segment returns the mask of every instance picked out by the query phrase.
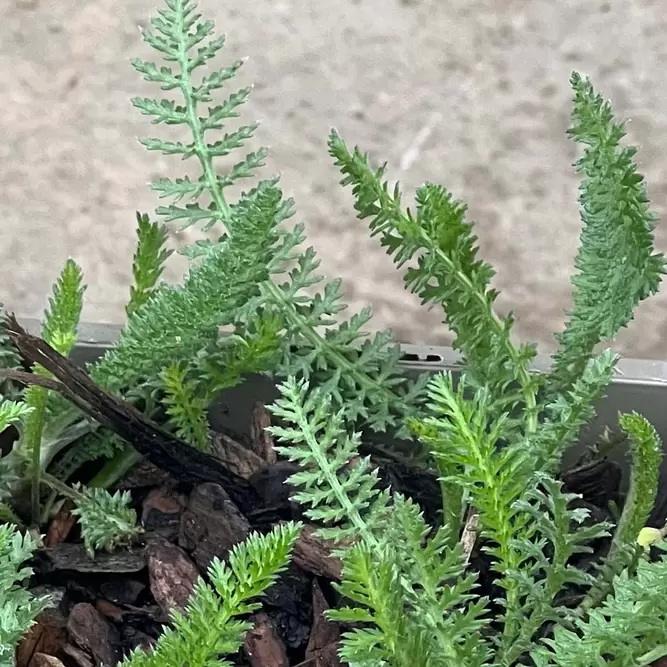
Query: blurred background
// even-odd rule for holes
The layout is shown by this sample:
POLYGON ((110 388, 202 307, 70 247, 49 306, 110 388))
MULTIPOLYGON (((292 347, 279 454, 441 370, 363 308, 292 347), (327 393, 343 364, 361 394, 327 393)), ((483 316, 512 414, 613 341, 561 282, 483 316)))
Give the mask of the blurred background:
MULTIPOLYGON (((640 146, 638 158, 659 223, 656 235, 659 250, 667 250, 667 13, 661 0, 449 0, 201 0, 200 7, 229 38, 220 65, 248 56, 236 87, 254 83, 255 89, 243 120, 262 122, 253 146, 269 145, 272 157, 262 175, 280 172, 285 193, 294 198, 327 277, 342 277, 350 309, 373 306, 375 328, 391 327, 400 342, 440 344, 450 340, 439 312, 424 310, 403 288, 401 275, 354 214, 349 193, 338 185, 339 176, 326 151, 327 134, 334 125, 349 145, 358 144, 377 161, 389 161, 389 177, 402 181, 408 202, 416 187, 427 180, 440 182, 469 204, 483 256, 496 267, 500 312, 515 311, 517 337, 538 342, 542 352, 552 350, 552 332, 559 330, 570 302, 569 276, 578 242, 577 178, 571 164, 579 154, 566 135, 571 99, 569 76, 574 69, 590 76, 596 89, 612 101, 617 116, 628 120, 629 141, 640 146)), ((157 96, 158 88, 141 80, 128 63, 134 55, 155 61, 155 54, 142 42, 139 30, 155 12, 158 0, 2 0, 0 8, 0 299, 22 316, 39 316, 65 259, 70 255, 83 266, 87 284, 86 321, 122 323, 130 278, 137 210, 151 213, 159 202, 146 183, 159 176, 184 176, 189 164, 146 151, 136 137, 179 137, 172 128, 150 125, 128 102, 133 95, 157 96)), ((640 308, 632 327, 619 338, 618 349, 636 357, 667 358, 667 288, 640 308)), ((177 281, 184 269, 183 258, 174 258, 165 277, 177 281)), ((194 240, 195 234, 174 234, 175 247, 194 240)))

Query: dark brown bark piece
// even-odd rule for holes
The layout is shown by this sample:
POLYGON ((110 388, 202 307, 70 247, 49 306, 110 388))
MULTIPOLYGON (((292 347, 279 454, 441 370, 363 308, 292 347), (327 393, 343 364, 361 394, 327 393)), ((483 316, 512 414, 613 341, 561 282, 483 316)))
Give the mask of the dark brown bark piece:
POLYGON ((71 644, 68 644, 63 648, 62 653, 68 658, 70 663, 75 667, 94 667, 94 660, 84 651, 71 644))
POLYGON ((179 533, 182 514, 187 504, 187 497, 164 487, 152 489, 142 503, 141 522, 147 532, 157 534, 169 540, 175 539, 179 533))
POLYGON ((122 549, 112 553, 99 552, 93 560, 88 556, 82 544, 60 543, 53 547, 38 553, 38 561, 35 569, 42 572, 63 572, 68 571, 81 573, 114 574, 136 573, 145 568, 146 564, 145 548, 122 549))
POLYGON ((5 319, 5 329, 10 339, 26 361, 39 364, 52 373, 55 380, 32 373, 8 370, 0 370, 0 377, 7 377, 28 385, 35 384, 60 393, 95 420, 113 431, 129 443, 141 454, 182 481, 193 483, 212 482, 221 484, 243 510, 250 510, 256 503, 256 498, 246 480, 233 473, 213 457, 187 444, 145 416, 132 405, 114 396, 95 384, 86 372, 68 359, 61 355, 44 340, 28 333, 21 327, 13 314, 8 314, 5 319))
POLYGON ((253 475, 267 466, 267 462, 255 453, 227 435, 220 433, 216 433, 213 438, 210 452, 212 456, 222 463, 230 470, 244 479, 249 480, 253 475))
POLYGON ((249 523, 221 485, 210 483, 204 483, 195 488, 190 496, 187 509, 182 515, 179 545, 191 552, 193 558, 202 572, 206 571, 214 557, 223 560, 234 546, 245 539, 251 528, 249 523))
POLYGON ((271 619, 273 628, 286 646, 293 649, 305 646, 310 635, 312 615, 311 590, 312 576, 305 572, 295 563, 290 563, 278 579, 265 593, 263 597, 265 611, 271 619))
POLYGON ((311 633, 305 654, 306 660, 310 660, 312 667, 340 667, 341 663, 338 653, 340 638, 340 629, 337 623, 327 620, 325 612, 330 608, 316 579, 314 580, 312 589, 313 619, 311 633))
POLYGON ((64 504, 50 523, 45 538, 44 543, 46 547, 51 547, 66 540, 76 524, 77 519, 71 512, 73 505, 70 500, 66 500, 64 504))
POLYGON ((146 459, 142 459, 116 484, 116 488, 123 490, 130 490, 145 487, 159 487, 157 486, 172 487, 177 484, 176 479, 167 471, 163 469, 146 459))
POLYGON ((56 657, 52 655, 43 653, 36 653, 32 663, 32 667, 64 667, 63 662, 56 657))
POLYGON ((339 559, 332 556, 333 544, 315 535, 316 529, 313 525, 304 525, 300 535, 293 548, 293 561, 304 570, 318 576, 339 581, 342 574, 342 565, 339 559))
POLYGON ((94 606, 88 603, 77 603, 71 610, 67 623, 67 628, 70 636, 77 646, 91 654, 96 664, 108 667, 114 667, 121 658, 120 645, 120 636, 116 628, 97 611, 94 606))
POLYGON ((37 618, 35 623, 18 645, 16 653, 16 667, 35 667, 35 659, 37 654, 57 654, 67 642, 68 638, 67 629, 67 619, 59 610, 52 608, 47 608, 37 618))
POLYGON ((148 564, 150 588, 156 601, 159 606, 165 621, 169 619, 173 610, 184 611, 191 596, 195 585, 199 577, 199 572, 197 567, 181 548, 163 539, 157 538, 148 545, 148 564))
POLYGON ((156 640, 144 632, 128 626, 124 626, 122 639, 124 648, 128 653, 136 649, 140 649, 145 652, 149 652, 155 646, 156 640))
POLYGON ((104 582, 100 586, 100 594, 107 600, 117 605, 134 605, 140 596, 146 588, 145 584, 135 579, 122 578, 104 582))
POLYGON ((285 646, 277 635, 269 617, 261 612, 250 618, 256 625, 247 633, 244 643, 244 650, 251 667, 289 667, 289 662, 285 646))
POLYGON ((259 499, 259 508, 270 509, 285 515, 284 518, 300 519, 303 514, 302 508, 289 499, 295 492, 295 488, 286 481, 294 474, 299 471, 299 466, 289 461, 281 461, 259 471, 250 479, 250 483, 255 491, 259 499))
POLYGON ((260 402, 256 402, 252 410, 250 432, 250 445, 255 454, 268 463, 273 464, 277 463, 277 456, 272 435, 265 429, 271 425, 271 417, 265 405, 260 402))
POLYGON ((104 599, 100 599, 95 602, 95 608, 105 617, 117 623, 123 622, 123 611, 116 605, 104 599))
POLYGON ((559 477, 563 483, 564 490, 570 493, 580 494, 583 500, 599 507, 608 507, 610 501, 618 501, 619 490, 622 478, 622 471, 618 464, 608 459, 599 459, 581 464, 562 472, 559 477))

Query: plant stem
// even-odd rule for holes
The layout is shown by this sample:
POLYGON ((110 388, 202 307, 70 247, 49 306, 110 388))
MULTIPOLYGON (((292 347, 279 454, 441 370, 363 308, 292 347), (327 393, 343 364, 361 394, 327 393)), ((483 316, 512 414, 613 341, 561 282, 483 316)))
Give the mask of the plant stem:
POLYGON ((33 387, 29 390, 27 403, 34 409, 28 417, 26 431, 27 448, 31 455, 30 460, 31 494, 31 521, 32 527, 38 527, 40 523, 40 484, 42 472, 41 453, 41 442, 45 421, 46 405, 49 391, 41 387, 33 387))
POLYGON ((107 489, 112 486, 117 482, 135 466, 138 462, 142 460, 143 456, 132 447, 126 443, 125 447, 115 455, 112 459, 108 460, 101 470, 95 476, 88 485, 92 487, 99 487, 107 489))
POLYGON ((225 199, 222 189, 219 185, 217 175, 212 162, 212 157, 204 139, 204 135, 197 109, 197 102, 193 89, 192 79, 190 75, 190 70, 187 39, 189 32, 184 23, 183 5, 179 3, 175 12, 179 26, 177 31, 178 41, 178 61, 181 68, 180 88, 183 95, 188 118, 188 124, 192 133, 195 152, 203 171, 209 193, 219 213, 223 214, 228 218, 232 211, 225 199))
POLYGON ((45 472, 42 476, 42 481, 55 491, 68 498, 75 501, 83 499, 83 495, 55 477, 45 472))

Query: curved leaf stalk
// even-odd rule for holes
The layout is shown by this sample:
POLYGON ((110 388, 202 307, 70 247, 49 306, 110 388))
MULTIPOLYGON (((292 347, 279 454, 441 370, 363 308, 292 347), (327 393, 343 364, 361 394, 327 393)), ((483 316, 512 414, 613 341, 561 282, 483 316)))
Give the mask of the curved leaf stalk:
POLYGON ((392 195, 383 179, 387 167, 371 170, 367 157, 356 148, 351 153, 336 132, 332 130, 329 141, 329 151, 344 176, 342 185, 352 185, 359 219, 372 218, 370 226, 372 236, 379 235, 388 253, 400 267, 418 254, 418 267, 408 269, 405 275, 406 286, 422 297, 422 301, 441 304, 444 309, 447 323, 456 335, 454 346, 463 352, 471 375, 479 385, 493 386, 496 398, 501 399, 510 381, 519 381, 525 405, 525 433, 529 434, 537 428, 538 409, 536 398, 538 380, 530 373, 529 364, 535 353, 534 346, 515 347, 510 338, 512 318, 501 320, 492 309, 497 293, 489 287, 494 271, 489 265, 476 259, 476 237, 472 236, 470 224, 464 221, 465 207, 440 186, 428 184, 419 189, 417 196, 417 217, 401 208, 401 195, 397 184, 392 195))

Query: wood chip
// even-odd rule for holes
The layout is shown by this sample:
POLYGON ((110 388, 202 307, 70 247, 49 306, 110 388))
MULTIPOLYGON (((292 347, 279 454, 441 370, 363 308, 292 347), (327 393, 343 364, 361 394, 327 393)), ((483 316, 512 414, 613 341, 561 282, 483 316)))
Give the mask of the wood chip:
POLYGON ((70 512, 73 508, 73 503, 67 500, 50 523, 45 538, 44 543, 46 547, 52 547, 66 540, 76 524, 77 518, 70 512))
POLYGON ((315 535, 317 529, 310 525, 304 525, 300 535, 293 548, 293 561, 304 570, 317 576, 340 581, 342 574, 342 565, 340 560, 331 555, 333 544, 315 535))
POLYGON ((253 451, 262 459, 270 464, 274 464, 278 461, 274 445, 273 436, 265 429, 271 425, 271 417, 265 405, 260 402, 256 402, 252 410, 250 432, 250 445, 253 451))
POLYGON ((187 497, 166 487, 151 489, 142 504, 141 522, 146 532, 158 534, 169 540, 175 539, 179 534, 181 518, 187 504, 187 497))
POLYGON ((286 518, 301 519, 304 511, 295 503, 290 500, 296 489, 286 481, 293 475, 300 470, 299 466, 291 462, 281 461, 276 464, 265 468, 257 473, 250 479, 250 483, 260 499, 259 506, 265 509, 282 510, 286 514, 286 518))
POLYGON ((33 667, 64 667, 63 663, 56 657, 52 655, 41 653, 37 653, 34 657, 33 664, 32 662, 33 667))
POLYGON ((143 487, 154 487, 161 486, 172 487, 177 484, 175 478, 167 471, 163 469, 146 459, 141 459, 118 483, 116 487, 121 490, 130 490, 143 487))
POLYGON ((86 652, 76 647, 71 644, 67 644, 63 649, 63 654, 69 658, 74 667, 95 667, 93 660, 86 652))
POLYGON ((107 600, 101 599, 95 602, 95 608, 105 617, 115 622, 122 622, 123 618, 123 611, 116 605, 107 600))
POLYGON ((97 553, 95 559, 91 559, 86 552, 82 544, 62 543, 43 551, 46 563, 39 563, 37 568, 43 572, 64 571, 83 573, 108 574, 119 574, 140 572, 146 565, 146 556, 144 547, 138 547, 130 549, 122 549, 112 553, 101 552, 97 553))
POLYGON ((131 579, 123 578, 105 582, 100 585, 100 593, 107 600, 117 605, 133 605, 137 603, 139 597, 146 588, 145 584, 135 579, 131 579))
POLYGON ((148 547, 148 564, 150 587, 152 593, 164 617, 165 621, 170 618, 173 609, 184 611, 191 596, 195 585, 199 577, 199 572, 197 567, 181 548, 163 539, 158 538, 150 543, 148 547))
POLYGON ((201 571, 206 571, 214 557, 225 559, 230 550, 247 536, 251 529, 250 524, 220 485, 213 483, 204 483, 194 489, 189 499, 187 509, 182 515, 179 545, 191 552, 193 558, 201 571))
POLYGON ((121 658, 120 645, 120 636, 116 628, 100 614, 93 605, 86 603, 77 603, 71 610, 67 623, 67 629, 70 636, 77 646, 86 651, 93 657, 95 664, 107 667, 114 667, 121 658))
POLYGON ((211 455, 221 462, 230 470, 244 479, 249 480, 253 475, 267 466, 267 462, 253 451, 242 445, 227 435, 220 433, 216 433, 212 440, 211 455))
POLYGON ((250 618, 255 624, 253 629, 247 633, 244 643, 244 650, 252 667, 290 667, 285 646, 276 634, 269 617, 264 613, 259 613, 250 618))
POLYGON ((35 624, 22 639, 17 648, 16 655, 16 667, 36 667, 35 656, 40 653, 45 654, 57 654, 67 642, 68 638, 67 629, 67 618, 56 608, 47 608, 37 618, 35 624))
POLYGON ((325 612, 330 608, 318 583, 314 579, 312 600, 313 606, 313 622, 310 636, 305 655, 306 661, 310 661, 311 667, 341 667, 341 662, 338 653, 340 637, 340 629, 338 625, 326 618, 325 612))
POLYGON ((144 632, 128 626, 124 627, 123 640, 123 644, 128 652, 132 651, 136 649, 140 649, 145 652, 150 652, 154 647, 156 643, 155 639, 144 632))

